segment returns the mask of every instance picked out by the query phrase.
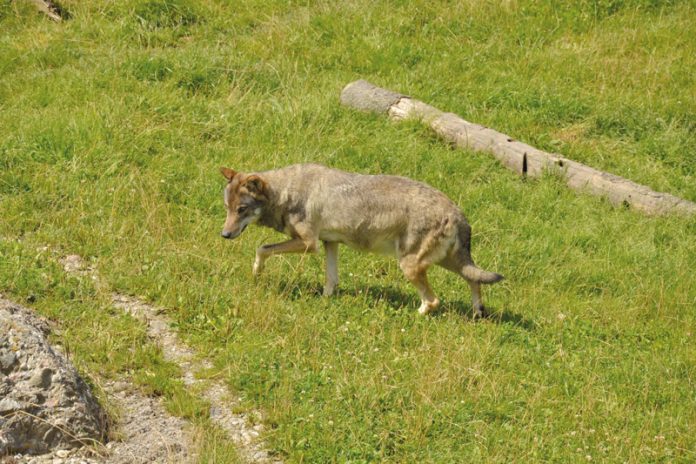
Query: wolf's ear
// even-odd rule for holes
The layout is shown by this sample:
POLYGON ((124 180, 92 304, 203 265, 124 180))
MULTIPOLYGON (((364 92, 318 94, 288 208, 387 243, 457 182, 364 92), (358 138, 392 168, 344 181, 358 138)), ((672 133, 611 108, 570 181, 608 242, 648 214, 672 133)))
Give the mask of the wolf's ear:
POLYGON ((259 197, 266 197, 266 184, 259 176, 255 175, 251 175, 244 180, 242 185, 253 195, 259 197))
POLYGON ((220 171, 225 178, 231 181, 237 173, 233 170, 229 168, 225 167, 220 167, 220 171))

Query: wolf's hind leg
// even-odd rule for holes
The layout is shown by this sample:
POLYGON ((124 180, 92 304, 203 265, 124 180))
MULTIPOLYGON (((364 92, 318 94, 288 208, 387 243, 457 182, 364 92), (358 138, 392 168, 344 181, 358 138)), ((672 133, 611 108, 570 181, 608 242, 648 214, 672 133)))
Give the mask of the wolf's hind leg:
POLYGON ((467 283, 468 283, 471 290, 472 298, 472 305, 474 313, 474 318, 482 318, 486 316, 485 308, 482 302, 481 297, 480 283, 467 279, 467 283))
POLYGON ((332 296, 338 284, 338 242, 323 242, 324 244, 326 255, 326 278, 323 293, 324 296, 332 296))
POLYGON ((466 280, 471 290, 473 312, 474 318, 481 318, 486 316, 486 313, 481 294, 481 282, 472 279, 466 276, 463 271, 464 266, 468 264, 474 265, 471 259, 462 253, 458 254, 452 254, 448 256, 438 264, 444 268, 458 275, 466 280))
POLYGON ((412 256, 407 256, 400 259, 400 266, 406 277, 417 289, 421 298, 421 305, 418 310, 419 313, 425 315, 435 310, 439 305, 440 301, 433 292, 427 280, 427 267, 420 264, 416 258, 412 256))

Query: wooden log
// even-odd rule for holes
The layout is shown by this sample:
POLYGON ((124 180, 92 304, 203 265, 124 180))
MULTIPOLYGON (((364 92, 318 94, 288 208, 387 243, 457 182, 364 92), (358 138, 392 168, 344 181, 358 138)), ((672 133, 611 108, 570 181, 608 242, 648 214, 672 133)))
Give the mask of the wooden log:
POLYGON ((507 167, 523 176, 539 177, 544 171, 552 171, 564 178, 571 189, 606 197, 612 204, 631 207, 644 213, 656 215, 674 213, 696 215, 696 203, 665 193, 656 192, 647 187, 618 176, 597 170, 559 155, 542 151, 494 130, 465 120, 453 113, 448 113, 408 96, 380 88, 364 80, 360 80, 346 85, 341 94, 341 101, 344 105, 368 112, 383 113, 395 120, 416 119, 431 127, 439 136, 460 148, 489 152, 507 167))

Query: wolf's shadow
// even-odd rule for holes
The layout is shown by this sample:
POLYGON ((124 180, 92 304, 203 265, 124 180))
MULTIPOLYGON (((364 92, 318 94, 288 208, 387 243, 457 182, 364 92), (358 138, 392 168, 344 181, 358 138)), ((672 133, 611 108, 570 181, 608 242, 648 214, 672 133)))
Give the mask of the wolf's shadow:
MULTIPOLYGON (((358 298, 367 296, 376 301, 383 301, 392 307, 402 310, 415 310, 420 305, 420 301, 415 291, 411 292, 405 292, 400 288, 393 285, 385 285, 337 289, 338 295, 347 295, 358 298)), ((486 306, 487 315, 484 320, 499 324, 507 324, 516 326, 529 331, 535 330, 536 324, 531 320, 518 313, 503 309, 486 306)), ((323 288, 320 284, 301 278, 290 280, 280 280, 279 285, 279 290, 287 294, 293 300, 308 294, 321 299, 323 288)), ((434 313, 432 317, 441 317, 450 312, 456 313, 465 318, 473 319, 474 315, 473 309, 469 300, 455 299, 457 300, 442 300, 440 309, 434 313)))
MULTIPOLYGON (((405 292, 398 288, 390 285, 382 286, 370 286, 363 290, 370 296, 378 300, 383 300, 391 306, 408 309, 415 309, 420 305, 420 301, 418 297, 415 293, 405 292)), ((507 310, 486 306, 487 315, 484 319, 488 321, 503 324, 509 324, 517 326, 526 330, 534 330, 535 326, 534 322, 517 313, 507 310)), ((441 303, 440 309, 433 314, 433 317, 441 317, 450 312, 457 313, 463 317, 473 319, 474 313, 470 300, 461 300, 463 299, 449 300, 444 299, 441 303)), ((352 290, 345 290, 343 294, 358 296, 360 291, 352 290)))

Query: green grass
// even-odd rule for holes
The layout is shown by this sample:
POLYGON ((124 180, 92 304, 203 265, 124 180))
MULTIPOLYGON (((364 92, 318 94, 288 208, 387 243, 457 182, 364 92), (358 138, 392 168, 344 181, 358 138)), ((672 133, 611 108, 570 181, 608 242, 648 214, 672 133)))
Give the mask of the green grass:
MULTIPOLYGON (((343 85, 360 77, 402 92, 532 144, 696 202, 696 5, 688 1, 483 2, 403 2, 161 1, 63 2, 74 18, 58 25, 19 2, 0 2, 0 237, 22 240, 23 245, 3 245, 1 291, 20 300, 34 292, 37 308, 68 328, 63 334, 87 375, 113 375, 133 369, 157 369, 159 382, 174 374, 148 347, 138 356, 127 350, 131 339, 144 336, 144 328, 111 310, 103 296, 72 292, 53 264, 47 279, 34 277, 19 285, 16 276, 43 272, 29 251, 43 245, 91 257, 112 287, 165 306, 190 344, 214 360, 217 372, 254 407, 266 411, 268 444, 290 462, 588 462, 692 462, 696 457, 695 343, 696 317, 696 219, 646 217, 632 211, 612 208, 604 199, 571 193, 553 176, 525 182, 485 155, 451 150, 418 124, 396 124, 341 107, 337 97, 343 85), (333 300, 319 297, 324 264, 320 256, 273 258, 258 283, 250 276, 254 250, 260 243, 281 239, 276 233, 253 228, 231 243, 218 238, 224 218, 220 164, 243 170, 263 169, 309 160, 355 171, 407 175, 439 187, 461 206, 474 228, 474 257, 482 267, 505 274, 506 282, 486 289, 485 299, 495 312, 490 320, 472 324, 467 285, 450 274, 433 270, 431 280, 445 307, 440 316, 425 318, 416 315, 417 297, 393 261, 340 249, 341 292, 333 300), (110 374, 100 358, 118 360, 110 374)), ((175 385, 151 390, 172 400, 192 394, 175 385)), ((218 437, 202 460, 210 460, 225 445, 218 437)), ((204 416, 202 406, 181 415, 204 416)))

